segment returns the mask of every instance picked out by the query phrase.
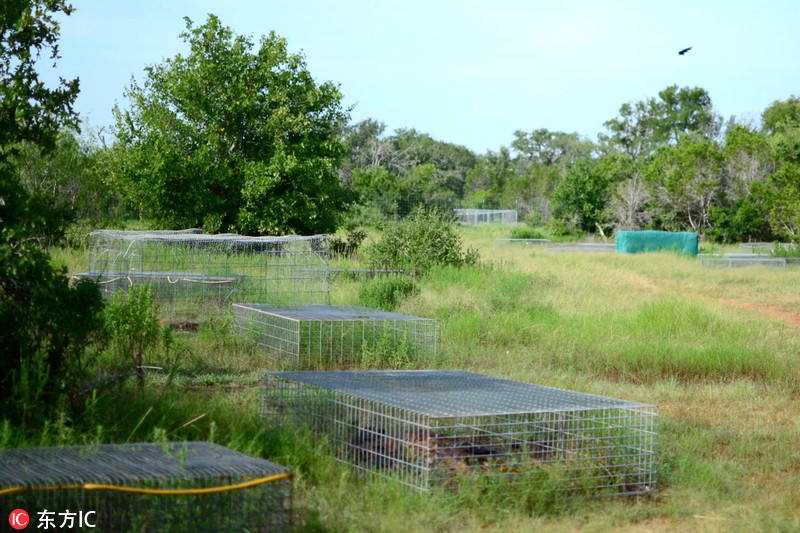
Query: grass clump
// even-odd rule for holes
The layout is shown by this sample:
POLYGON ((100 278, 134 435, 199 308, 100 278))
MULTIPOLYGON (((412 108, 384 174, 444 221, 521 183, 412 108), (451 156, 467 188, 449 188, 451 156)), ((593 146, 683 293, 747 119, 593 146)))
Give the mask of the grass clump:
POLYGON ((359 303, 366 307, 379 309, 387 311, 393 311, 398 308, 404 299, 418 292, 416 285, 413 279, 408 276, 400 275, 391 275, 387 276, 378 276, 362 284, 359 288, 359 303))

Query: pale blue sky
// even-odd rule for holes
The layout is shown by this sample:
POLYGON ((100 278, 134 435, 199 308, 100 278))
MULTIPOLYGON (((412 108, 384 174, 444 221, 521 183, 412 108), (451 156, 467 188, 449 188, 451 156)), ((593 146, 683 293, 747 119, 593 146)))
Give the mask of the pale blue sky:
POLYGON ((620 104, 652 97, 671 84, 707 89, 719 114, 757 121, 766 105, 800 93, 800 1, 676 0, 661 3, 642 0, 597 1, 426 0, 383 1, 241 0, 72 0, 76 13, 62 21, 61 56, 57 74, 82 80, 77 109, 93 128, 111 125, 113 103, 125 104, 122 94, 132 75, 142 82, 144 68, 184 50, 178 35, 184 28, 183 16, 189 16, 199 26, 212 12, 237 33, 258 38, 272 30, 287 40, 291 51, 304 53, 310 73, 318 80, 338 83, 354 122, 370 117, 386 123, 389 133, 397 128, 413 128, 446 142, 463 145, 479 153, 510 145, 515 130, 531 131, 538 128, 577 133, 595 140, 605 121, 617 116, 620 104), (678 49, 693 47, 685 56, 678 56, 678 49))

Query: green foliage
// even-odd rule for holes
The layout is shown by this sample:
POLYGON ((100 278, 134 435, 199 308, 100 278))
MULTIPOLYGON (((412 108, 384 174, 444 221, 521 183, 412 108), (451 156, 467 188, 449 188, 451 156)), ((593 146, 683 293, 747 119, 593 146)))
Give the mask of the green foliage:
POLYGON ((800 127, 800 98, 793 96, 784 101, 774 101, 762 114, 762 130, 770 134, 779 133, 800 127))
POLYGON ((142 385, 144 375, 142 367, 148 355, 157 356, 161 353, 167 354, 171 351, 172 337, 169 327, 161 327, 157 318, 157 308, 153 301, 151 285, 136 285, 131 287, 127 294, 119 291, 106 306, 104 313, 105 330, 109 339, 109 347, 114 364, 135 371, 142 385))
POLYGON ((723 155, 716 144, 705 140, 685 137, 675 146, 664 146, 657 152, 644 170, 645 180, 654 192, 652 208, 659 223, 664 229, 676 231, 686 230, 698 232, 702 232, 709 227, 709 208, 723 202, 723 190, 722 169, 723 155))
POLYGON ((405 298, 419 292, 412 278, 404 275, 388 275, 386 276, 378 276, 362 284, 359 288, 359 303, 365 307, 374 308, 390 311, 394 311, 402 302, 405 298))
POLYGON ((523 225, 518 225, 512 229, 511 234, 511 238, 518 239, 542 239, 546 238, 542 232, 529 226, 523 225))
POLYGON ((335 236, 330 238, 330 252, 332 257, 337 257, 352 258, 357 256, 360 247, 367 236, 365 231, 357 229, 347 231, 345 239, 335 236))
POLYGON ((755 196, 748 196, 737 201, 730 207, 713 206, 709 208, 709 222, 711 226, 706 232, 706 236, 715 242, 724 243, 751 242, 749 241, 766 242, 774 240, 775 236, 769 224, 768 210, 755 196))
POLYGON ((345 150, 339 139, 339 129, 346 119, 337 87, 330 82, 317 85, 300 55, 289 53, 286 41, 273 33, 261 38, 256 50, 248 38, 236 35, 211 14, 205 24, 196 28, 188 18, 181 37, 191 50, 148 68, 144 85, 133 82, 125 94, 130 103, 130 110, 116 109, 114 180, 147 220, 159 228, 202 227, 210 232, 234 230, 246 234, 323 233, 333 231, 344 201, 335 170, 345 150))
POLYGON ((36 64, 38 58, 46 56, 54 60, 58 57, 57 43, 59 27, 55 18, 60 11, 68 15, 73 9, 62 1, 52 0, 47 2, 13 1, 4 3, 0 16, 0 50, 4 59, 0 63, 0 325, 0 411, 6 417, 25 426, 41 425, 51 407, 80 386, 87 364, 87 349, 100 325, 98 314, 103 304, 95 284, 80 283, 71 288, 65 271, 54 269, 40 246, 39 238, 46 235, 53 244, 63 235, 65 216, 42 195, 31 195, 21 181, 20 154, 25 146, 52 149, 61 126, 77 126, 77 117, 72 108, 78 89, 78 80, 63 81, 55 88, 49 88, 39 80, 36 64))
POLYGON ((585 159, 579 161, 576 165, 568 169, 563 179, 556 189, 553 198, 553 216, 564 224, 567 229, 571 231, 575 229, 587 231, 594 231, 595 227, 603 221, 603 214, 609 197, 609 179, 607 175, 597 170, 591 161, 585 159))
POLYGON ((408 275, 416 276, 424 273, 434 265, 448 265, 459 266, 476 264, 478 257, 477 252, 471 249, 465 250, 457 232, 453 216, 445 217, 437 210, 426 211, 422 209, 416 209, 405 219, 386 223, 381 238, 367 249, 368 260, 374 268, 389 269, 403 269, 408 275))
POLYGON ((39 146, 29 142, 19 144, 10 158, 18 172, 19 178, 30 196, 31 210, 41 214, 44 223, 38 238, 49 245, 60 242, 64 236, 65 228, 79 221, 82 226, 108 226, 122 218, 122 206, 117 195, 103 180, 103 153, 88 137, 79 137, 76 131, 61 129, 52 150, 44 150, 39 146))

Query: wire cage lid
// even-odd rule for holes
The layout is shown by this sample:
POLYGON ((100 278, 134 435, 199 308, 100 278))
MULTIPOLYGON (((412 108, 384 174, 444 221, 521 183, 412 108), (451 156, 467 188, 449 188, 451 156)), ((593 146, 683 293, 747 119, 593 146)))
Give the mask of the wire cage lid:
POLYGON ((159 481, 188 481, 204 479, 252 478, 270 475, 291 473, 291 469, 260 458, 249 456, 216 444, 205 442, 170 442, 162 443, 101 444, 97 445, 11 449, 0 451, 0 490, 14 487, 35 488, 65 486, 86 483, 104 483, 112 485, 140 486, 144 483, 159 481))
POLYGON ((87 236, 96 238, 100 237, 130 241, 145 242, 185 242, 208 243, 224 243, 228 242, 245 243, 279 243, 329 240, 329 235, 300 236, 296 235, 280 236, 245 236, 231 233, 221 234, 212 234, 189 232, 185 230, 123 230, 100 229, 90 232, 87 236))
POLYGON ((549 387, 460 370, 392 370, 388 371, 309 371, 267 372, 266 377, 282 378, 407 410, 422 415, 432 417, 481 416, 504 415, 561 411, 578 411, 604 409, 654 409, 653 405, 549 387))

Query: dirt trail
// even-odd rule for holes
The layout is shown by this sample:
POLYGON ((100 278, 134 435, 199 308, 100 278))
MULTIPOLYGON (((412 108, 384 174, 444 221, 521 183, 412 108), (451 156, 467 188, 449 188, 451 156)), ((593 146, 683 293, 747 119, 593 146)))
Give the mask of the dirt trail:
POLYGON ((715 300, 723 304, 738 308, 752 311, 774 318, 784 320, 794 325, 800 326, 800 313, 784 310, 773 306, 756 304, 742 301, 719 297, 713 297, 695 293, 684 292, 685 295, 715 300))

